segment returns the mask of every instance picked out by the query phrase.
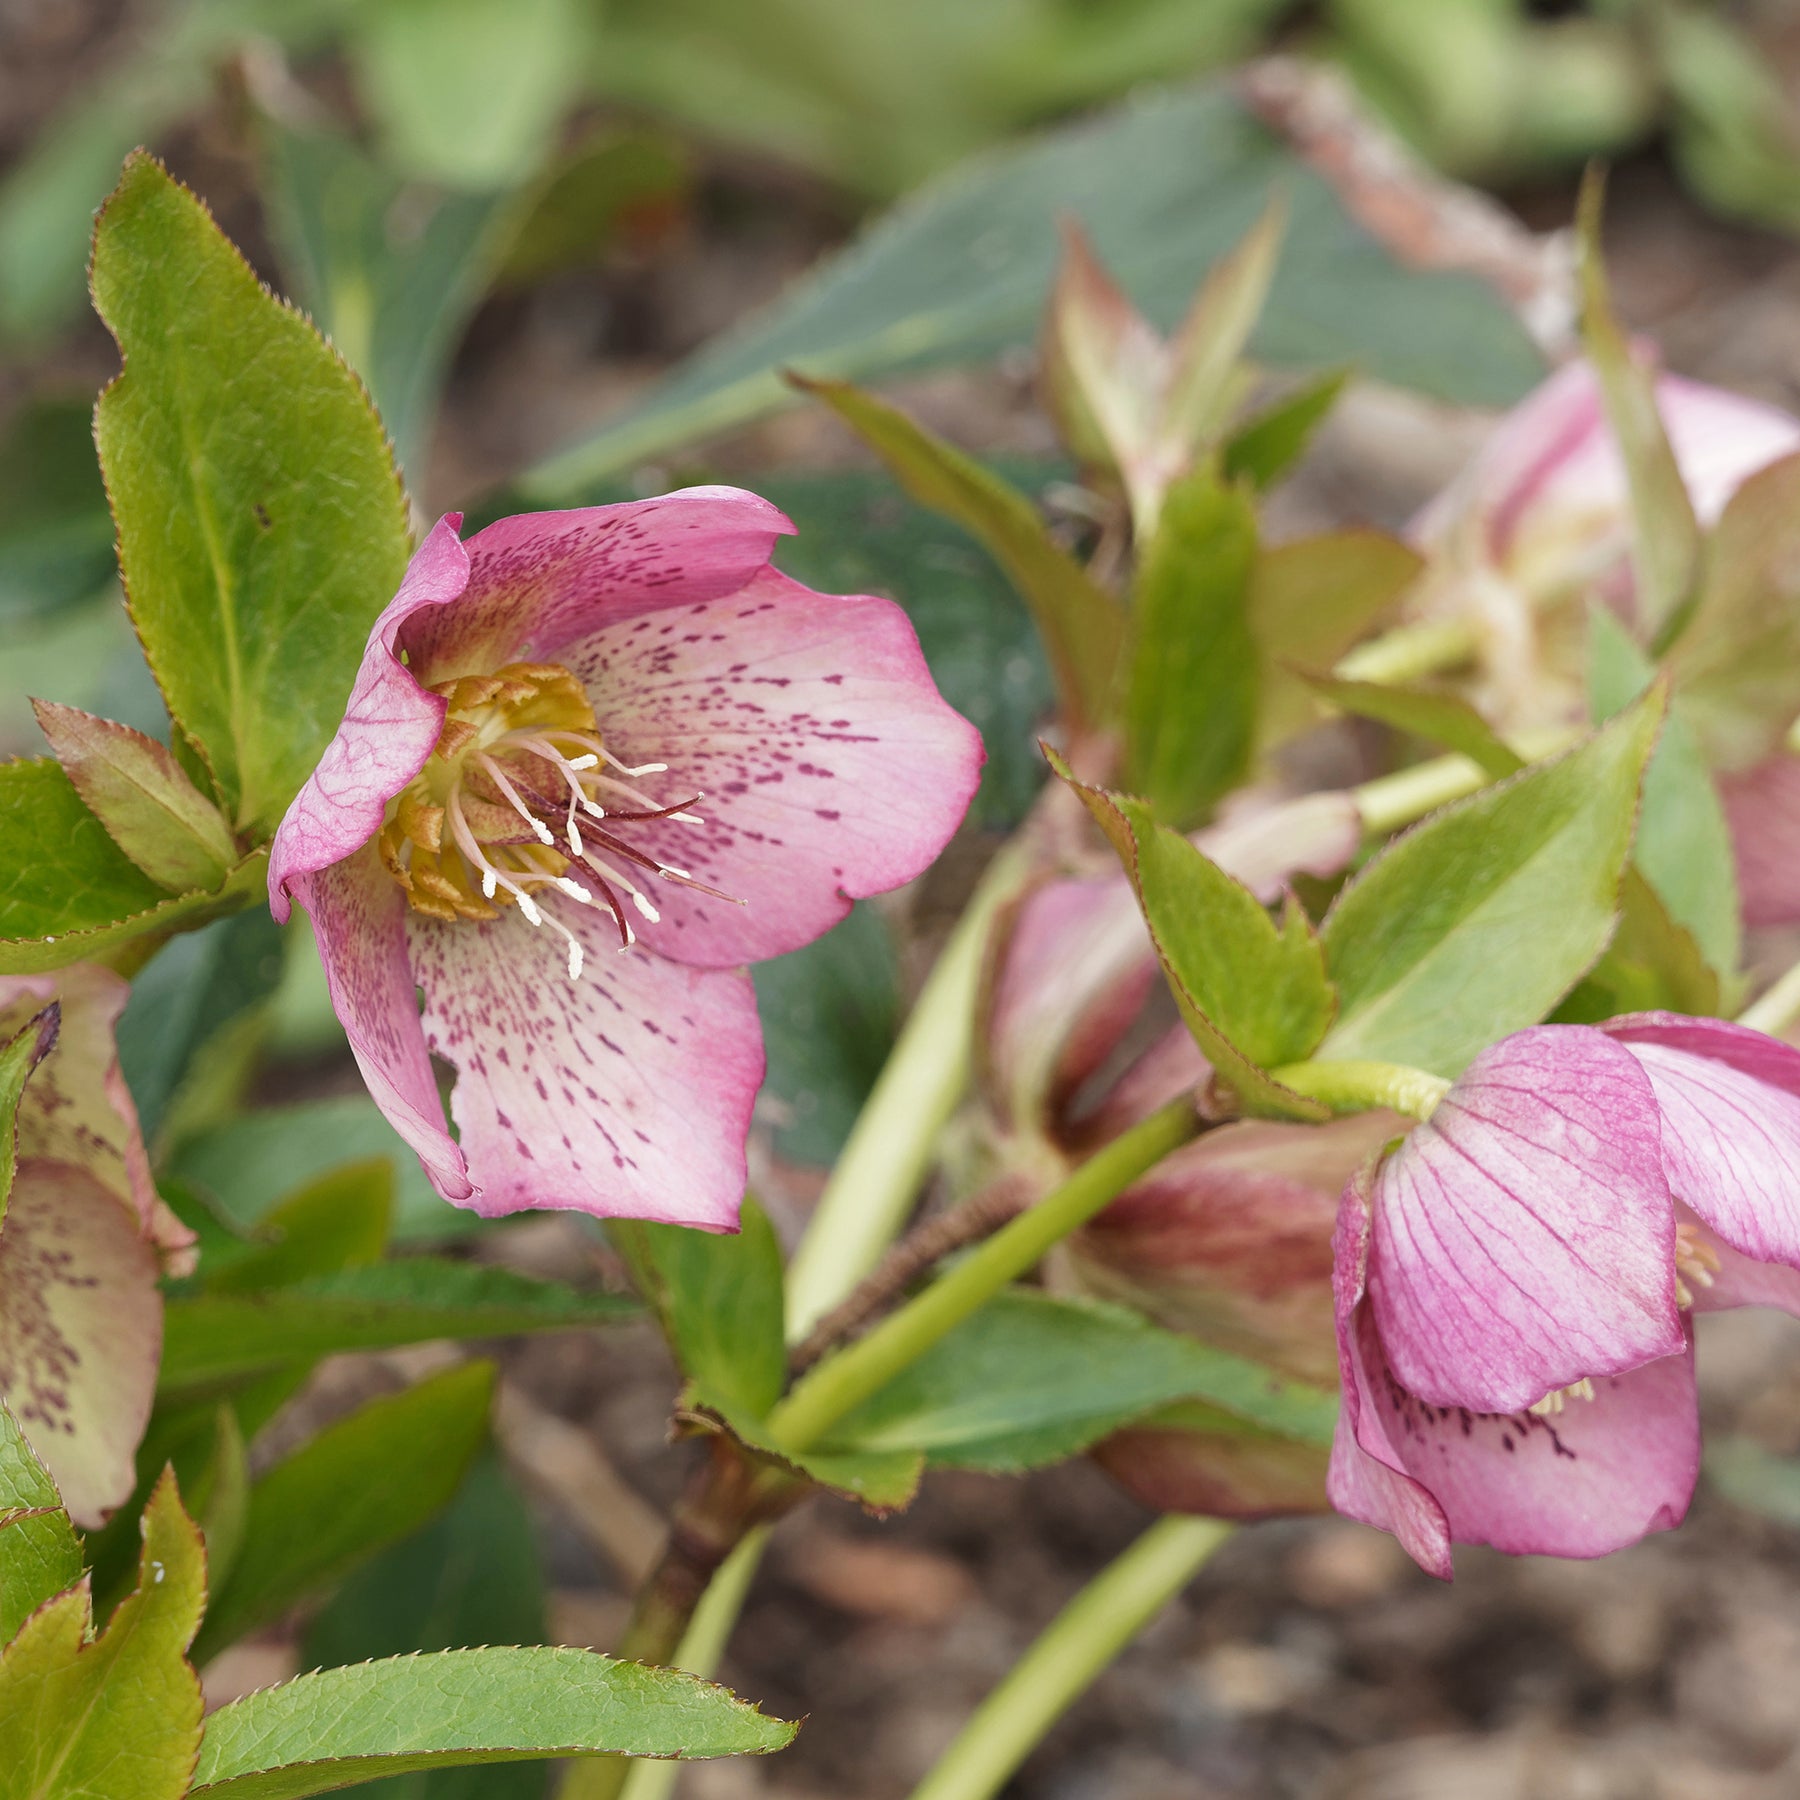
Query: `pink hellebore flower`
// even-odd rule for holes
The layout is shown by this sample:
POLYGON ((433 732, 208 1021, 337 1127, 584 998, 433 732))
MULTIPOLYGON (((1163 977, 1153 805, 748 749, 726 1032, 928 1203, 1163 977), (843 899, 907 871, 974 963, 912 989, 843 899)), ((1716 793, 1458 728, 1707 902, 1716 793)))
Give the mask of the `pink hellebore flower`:
MULTIPOLYGON (((1577 360, 1558 371, 1508 414, 1461 473, 1414 519, 1408 534, 1432 565, 1421 591, 1427 611, 1473 614, 1481 630, 1489 712, 1503 728, 1545 724, 1584 706, 1572 653, 1561 683, 1545 678, 1561 660, 1544 640, 1559 631, 1580 632, 1583 617, 1555 611, 1557 603, 1599 592, 1632 621, 1630 553, 1634 528, 1627 476, 1591 364, 1577 360)), ((1665 374, 1655 384, 1661 416, 1699 522, 1710 528, 1748 476, 1800 448, 1800 421, 1758 400, 1665 374)))
POLYGON ((0 1226, 0 1395, 57 1483, 70 1515, 83 1527, 96 1527, 134 1491, 136 1452, 149 1416, 161 1353, 162 1319, 159 1275, 191 1268, 192 1237, 156 1196, 134 1106, 118 1066, 112 1030, 130 992, 125 980, 102 968, 79 964, 50 975, 0 978, 0 1044, 32 1033, 31 1062, 15 1120, 17 1167, 0 1226))
POLYGON ((1480 1055, 1400 1148, 1353 1179, 1343 1196, 1336 1238, 1337 1325, 1344 1398, 1331 1470, 1330 1497, 1341 1512, 1391 1530, 1427 1571, 1449 1578, 1453 1542, 1487 1543, 1507 1552, 1596 1557, 1682 1520, 1700 1461, 1691 1313, 1752 1303, 1800 1311, 1800 1052, 1761 1033, 1719 1020, 1655 1013, 1619 1017, 1599 1026, 1542 1026, 1517 1033, 1480 1055))
POLYGON ((939 698, 904 612, 882 598, 821 596, 773 569, 769 553, 790 522, 764 500, 732 488, 695 488, 644 502, 504 518, 461 543, 456 513, 438 521, 373 630, 342 726, 275 836, 268 884, 278 920, 296 896, 311 914, 334 1002, 371 1091, 446 1199, 489 1215, 542 1206, 732 1229, 744 1184, 744 1142, 764 1059, 747 962, 789 951, 830 929, 856 898, 903 884, 931 862, 959 823, 980 776, 979 734, 939 698), (431 1059, 454 1066, 456 1141, 446 1129, 431 1059))

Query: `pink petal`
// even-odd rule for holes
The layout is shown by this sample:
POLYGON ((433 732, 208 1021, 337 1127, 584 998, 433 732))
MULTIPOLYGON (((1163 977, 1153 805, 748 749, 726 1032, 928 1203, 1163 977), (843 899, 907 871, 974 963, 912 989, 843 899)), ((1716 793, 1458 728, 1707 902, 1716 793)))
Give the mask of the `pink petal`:
POLYGON ((695 970, 674 964, 641 947, 621 954, 612 916, 545 894, 538 904, 581 938, 587 967, 576 982, 567 978, 566 941, 548 925, 534 928, 513 907, 494 923, 442 923, 414 913, 406 920, 413 965, 425 998, 423 1025, 431 1048, 459 1071, 451 1105, 475 1188, 472 1207, 488 1217, 535 1206, 659 1220, 717 1230, 733 1230, 745 1183, 745 1140, 764 1061, 753 990, 744 972, 695 970))
POLYGON ((888 890, 914 878, 937 856, 960 822, 977 785, 983 756, 979 734, 938 696, 906 614, 883 598, 822 596, 770 568, 730 598, 609 625, 559 654, 587 685, 606 742, 628 764, 667 763, 656 790, 679 800, 699 791, 699 826, 669 820, 631 827, 633 844, 743 902, 729 905, 664 882, 654 885, 663 924, 645 934, 654 949, 683 962, 718 968, 780 954, 817 938, 845 915, 852 899, 888 890))
POLYGON ((598 628, 735 594, 767 567, 774 541, 794 528, 779 510, 753 494, 731 487, 698 487, 643 501, 580 509, 520 514, 498 520, 468 539, 468 597, 451 612, 415 619, 403 637, 415 669, 426 684, 463 673, 485 673, 513 660, 565 660, 564 646, 598 628))
POLYGON ((444 607, 461 597, 469 581, 469 560, 457 536, 462 514, 444 514, 412 559, 397 595, 375 622, 341 725, 313 773, 290 806, 272 843, 268 879, 271 910, 278 922, 286 922, 299 878, 343 860, 380 830, 387 802, 403 790, 429 759, 445 717, 446 701, 428 693, 395 653, 401 626, 422 609, 444 607))
POLYGON ((1744 922, 1752 928, 1800 923, 1800 757, 1782 752, 1738 774, 1721 773, 1716 777, 1734 848, 1738 885, 1744 922))
POLYGON ((1754 1260, 1800 1266, 1800 1051, 1764 1033, 1723 1020, 1668 1014, 1642 1014, 1613 1019, 1600 1028, 1630 1050, 1648 1076, 1663 1119, 1662 1154, 1670 1190, 1723 1240, 1754 1260))
POLYGON ((1559 1414, 1546 1418, 1524 1411, 1502 1416, 1433 1406, 1406 1392, 1387 1365, 1371 1311, 1357 1313, 1353 1338, 1358 1401, 1352 1445, 1341 1422, 1331 1481, 1334 1505, 1395 1532, 1429 1572, 1448 1575, 1448 1542, 1487 1544, 1506 1553, 1584 1558, 1605 1555, 1682 1521, 1699 1472, 1700 1438, 1691 1341, 1675 1354, 1594 1381, 1594 1399, 1570 1397, 1559 1414))
POLYGON ((85 1528, 98 1527, 135 1489, 135 1454, 148 1421, 161 1351, 162 1315, 155 1249, 115 1195, 85 1168, 29 1157, 20 1160, 0 1239, 0 1360, 6 1403, 55 1480, 73 1520, 85 1528))
POLYGON ((1094 878, 1052 880, 1032 891, 1020 905, 1005 947, 988 1017, 986 1071, 997 1097, 1015 1124, 1035 1124, 1059 1096, 1080 1085, 1116 1047, 1158 982, 1154 953, 1127 880, 1120 874, 1094 878))
MULTIPOLYGON (((463 1153, 448 1134, 420 1020, 405 925, 408 908, 401 890, 385 871, 372 847, 366 847, 346 861, 294 879, 294 894, 310 914, 333 1004, 372 1097, 395 1128, 417 1154, 439 1194, 455 1204, 468 1205, 475 1194, 463 1153)), ((472 939, 476 927, 463 928, 472 939)))
POLYGON ((1427 1404, 1405 1390, 1389 1364, 1371 1306, 1363 1303, 1377 1175, 1366 1168, 1346 1186, 1337 1229, 1335 1289, 1343 1400, 1328 1479, 1329 1498, 1342 1513, 1393 1532, 1427 1572, 1450 1579, 1452 1542, 1487 1543, 1510 1553, 1594 1557, 1680 1522, 1691 1496, 1699 1464, 1699 1435, 1691 1339, 1684 1329, 1677 1353, 1594 1383, 1595 1399, 1570 1398, 1560 1414, 1547 1419, 1525 1412, 1503 1415, 1427 1404))
POLYGON ((1690 1282, 1695 1314, 1749 1307, 1770 1307, 1800 1318, 1800 1271, 1784 1264, 1752 1260, 1712 1234, 1696 1216, 1678 1206, 1678 1216, 1711 1251, 1718 1264, 1710 1283, 1690 1282))
POLYGON ((1589 1027, 1547 1026, 1519 1032, 1479 1055, 1434 1113, 1381 1168, 1374 1191, 1369 1293, 1387 1355, 1402 1386, 1434 1405, 1508 1414, 1582 1378, 1610 1375, 1680 1350, 1685 1338, 1674 1295, 1674 1210, 1663 1172, 1658 1112, 1649 1082, 1630 1052, 1589 1027))

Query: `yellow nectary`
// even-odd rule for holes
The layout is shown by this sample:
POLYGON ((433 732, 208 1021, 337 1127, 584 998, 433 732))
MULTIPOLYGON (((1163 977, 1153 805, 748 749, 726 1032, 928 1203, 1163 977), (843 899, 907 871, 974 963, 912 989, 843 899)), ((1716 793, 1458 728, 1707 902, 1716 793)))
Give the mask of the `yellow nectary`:
MULTIPOLYGON (((666 806, 631 785, 636 778, 666 772, 665 763, 627 767, 606 748, 587 692, 572 672, 559 664, 514 662, 485 675, 465 675, 432 687, 448 704, 434 751, 418 775, 392 803, 377 841, 380 857, 415 911, 438 920, 493 920, 514 904, 534 926, 546 922, 532 895, 550 887, 583 905, 607 905, 617 922, 622 947, 634 938, 619 897, 624 895, 643 918, 655 923, 660 914, 624 868, 697 887, 689 876, 621 840, 618 825, 660 818, 700 823, 687 809, 699 796, 666 806)), ((570 942, 571 977, 579 975, 582 951, 574 936, 551 920, 570 942)))

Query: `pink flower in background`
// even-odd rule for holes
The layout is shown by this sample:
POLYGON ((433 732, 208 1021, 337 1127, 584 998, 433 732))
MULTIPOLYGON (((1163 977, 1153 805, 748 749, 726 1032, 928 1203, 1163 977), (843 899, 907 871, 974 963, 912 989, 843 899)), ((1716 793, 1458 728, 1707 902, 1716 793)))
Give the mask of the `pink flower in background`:
POLYGON ((731 1229, 744 1186, 744 1136, 764 1063, 753 993, 741 964, 798 948, 843 918, 852 899, 898 886, 930 864, 959 823, 980 777, 979 735, 938 696, 904 612, 885 599, 818 595, 770 566, 773 541, 793 527, 768 503, 736 489, 698 488, 639 503, 505 518, 461 543, 458 514, 438 521, 373 630, 343 724, 276 834, 268 879, 278 920, 297 897, 311 914, 335 1005, 372 1093, 446 1198, 490 1216, 535 1206, 731 1229), (435 1055, 456 1069, 449 1136, 430 1060, 435 1055))
POLYGON ((163 1333, 159 1275, 191 1268, 192 1237, 157 1197, 131 1097, 120 1074, 113 1033, 130 988, 116 973, 76 964, 51 975, 0 978, 0 1045, 26 1039, 29 1069, 16 1115, 16 1169, 0 1226, 0 1396, 47 1467, 76 1523, 94 1528, 131 1495, 136 1481, 135 1458, 154 1396, 163 1333))
MULTIPOLYGON (((1414 521, 1409 534, 1431 563, 1419 592, 1423 612, 1472 616, 1480 628, 1483 710, 1505 730, 1585 717, 1582 609, 1557 604, 1598 594, 1632 623, 1632 511, 1627 477, 1591 365, 1578 361, 1561 369, 1504 418, 1472 462, 1414 521)), ((1664 374, 1655 385, 1661 416, 1699 523, 1710 529, 1750 475, 1800 450, 1800 418, 1729 391, 1664 374)), ((1745 923, 1762 926, 1800 920, 1800 759, 1782 753, 1750 769, 1718 778, 1734 842, 1745 923)))
POLYGON ((1393 1531, 1428 1572, 1449 1577, 1453 1542, 1486 1543, 1510 1552, 1595 1557, 1680 1522, 1690 1501, 1700 1458, 1691 1313, 1751 1303, 1800 1309, 1800 1051, 1726 1021, 1643 1013, 1592 1027, 1542 1026, 1516 1034, 1479 1056, 1399 1149, 1352 1180, 1343 1197, 1336 1242, 1337 1322, 1344 1400, 1331 1472, 1331 1500, 1342 1512, 1393 1531))

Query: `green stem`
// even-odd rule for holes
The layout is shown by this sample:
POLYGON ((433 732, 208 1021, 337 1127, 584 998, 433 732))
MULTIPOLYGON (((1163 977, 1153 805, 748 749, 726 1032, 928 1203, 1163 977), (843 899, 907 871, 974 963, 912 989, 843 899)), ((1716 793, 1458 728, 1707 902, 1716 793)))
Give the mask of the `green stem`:
POLYGON ((1465 620, 1450 619, 1400 626, 1362 645, 1343 657, 1332 672, 1340 678, 1392 685, 1404 684, 1472 659, 1479 645, 1473 626, 1465 620))
POLYGON ((1451 1084, 1446 1080, 1411 1066, 1376 1061, 1327 1059, 1286 1065, 1270 1071, 1271 1077, 1295 1092, 1326 1102, 1336 1111, 1353 1112, 1385 1107, 1422 1120, 1428 1119, 1451 1084))
MULTIPOLYGON (((771 1527, 753 1527, 719 1569, 696 1609, 674 1659, 674 1666, 709 1679, 715 1675, 765 1549, 771 1527)), ((618 1795, 620 1800, 668 1800, 680 1776, 683 1764, 675 1760, 633 1759, 618 1795)), ((586 1764, 576 1766, 562 1789, 559 1800, 595 1800, 578 1785, 577 1777, 586 1764)))
POLYGON ((827 1183, 788 1272, 787 1327, 790 1342, 804 1338, 818 1319, 838 1305, 873 1268, 901 1228, 931 1165, 939 1136, 963 1096, 972 1066, 974 1022, 989 935, 997 913, 1019 890, 1032 865, 1026 852, 1015 844, 996 855, 927 980, 827 1183))
POLYGON ((1738 1023, 1777 1036, 1800 1015, 1800 963, 1797 963, 1776 980, 1759 998, 1738 1016, 1738 1023))
POLYGON ((1157 1521, 1067 1605, 984 1702, 912 1795, 912 1800, 991 1800, 1066 1710, 1163 1607, 1175 1597, 1234 1529, 1229 1523, 1172 1514, 1157 1521))
MULTIPOLYGON (((1460 754, 1438 757, 1363 784, 1350 791, 1368 835, 1381 836, 1411 824, 1441 806, 1480 790, 1494 779, 1473 760, 1460 754)), ((1518 734, 1512 746, 1527 763, 1542 760, 1572 747, 1582 735, 1578 730, 1561 727, 1546 727, 1518 734)))
POLYGON ((771 1438, 798 1453, 812 1447, 842 1417, 885 1384, 1003 1288, 1035 1266, 1052 1246, 1083 1224, 1164 1157, 1199 1134, 1200 1121, 1191 1096, 1183 1096, 1117 1138, 1082 1165, 1063 1185, 995 1234, 859 1340, 814 1367, 768 1417, 771 1438))

